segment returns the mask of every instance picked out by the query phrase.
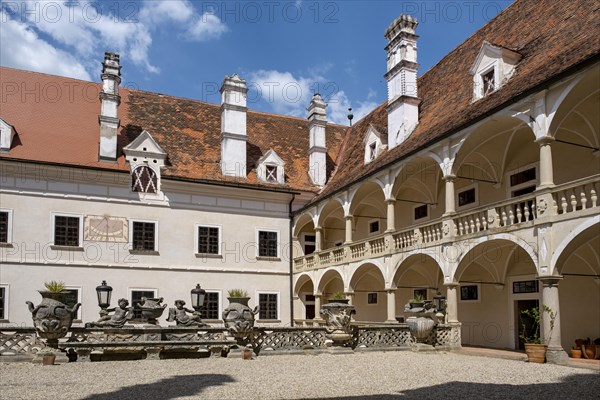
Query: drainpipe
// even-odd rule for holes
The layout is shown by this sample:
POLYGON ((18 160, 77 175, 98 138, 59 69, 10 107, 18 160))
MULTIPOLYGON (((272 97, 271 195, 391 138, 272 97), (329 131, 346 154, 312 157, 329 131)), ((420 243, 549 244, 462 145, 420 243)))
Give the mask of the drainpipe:
POLYGON ((292 205, 295 199, 295 194, 293 194, 288 206, 289 216, 289 267, 290 273, 289 277, 290 281, 290 325, 294 327, 294 321, 293 317, 294 313, 293 294, 293 248, 292 241, 293 231, 292 233, 293 225, 293 220, 292 205))

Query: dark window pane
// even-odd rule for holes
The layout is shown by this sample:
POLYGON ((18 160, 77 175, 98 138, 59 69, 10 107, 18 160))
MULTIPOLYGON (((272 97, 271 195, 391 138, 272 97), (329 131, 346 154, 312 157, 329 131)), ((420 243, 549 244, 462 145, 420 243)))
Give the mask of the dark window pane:
POLYGON ((427 289, 415 289, 413 292, 413 297, 415 298, 419 296, 423 298, 425 300, 427 300, 427 289))
POLYGON ((483 94, 486 95, 490 93, 495 90, 495 78, 494 69, 492 69, 492 70, 482 76, 483 86, 483 94))
POLYGON ((266 180, 270 182, 276 182, 278 181, 277 172, 277 167, 275 166, 266 166, 266 180))
POLYGON ((377 304, 378 302, 378 294, 376 293, 368 293, 367 296, 367 303, 370 304, 377 304))
POLYGON ((149 298, 155 298, 155 292, 152 290, 133 290, 131 293, 131 297, 130 306, 134 308, 133 319, 139 320, 142 316, 141 314, 141 310, 137 309, 136 305, 142 301, 142 297, 149 298))
POLYGON ((259 256, 264 257, 277 257, 277 232, 273 232, 259 231, 259 256))
POLYGON ((136 192, 151 193, 157 193, 157 175, 151 168, 146 166, 142 166, 135 169, 132 173, 132 191, 136 192))
POLYGON ((7 243, 8 241, 8 212, 0 212, 0 243, 7 243))
POLYGON ((5 319, 5 315, 6 297, 6 290, 4 287, 0 287, 0 319, 5 319))
POLYGON ((458 207, 470 204, 475 203, 476 200, 475 195, 475 188, 471 188, 471 189, 461 192, 458 195, 458 207))
POLYGON ((531 193, 535 191, 535 186, 530 186, 528 187, 513 191, 513 197, 516 197, 531 193))
POLYGON ((277 320, 277 294, 259 294, 259 319, 272 319, 277 320))
POLYGON ((215 254, 219 254, 219 228, 215 227, 198 227, 198 253, 215 254))
MULTIPOLYGON (((70 308, 71 308, 77 304, 79 299, 79 290, 77 289, 64 289, 64 292, 68 292, 65 295, 65 301, 64 303, 70 308)), ((74 319, 79 319, 80 317, 79 316, 80 310, 78 310, 77 314, 74 319)))
POLYGON ((537 293, 539 290, 538 285, 538 281, 536 280, 530 280, 528 281, 521 281, 513 282, 513 293, 517 294, 518 293, 537 293))
POLYGON ((132 250, 155 251, 155 223, 151 222, 133 222, 132 245, 132 250))
POLYGON ((369 223, 369 233, 374 233, 379 232, 379 221, 374 221, 369 223))
POLYGON ((61 246, 79 246, 79 217, 55 216, 55 229, 54 244, 61 246))
POLYGON ((471 285, 467 286, 461 286, 461 300, 478 300, 478 287, 475 285, 471 285))
POLYGON ((532 181, 536 179, 536 170, 535 168, 531 168, 524 171, 516 173, 510 176, 510 187, 514 186, 527 182, 532 181))
POLYGON ((205 296, 205 301, 203 310, 202 314, 202 318, 209 319, 220 319, 219 312, 219 294, 216 292, 207 292, 205 296))
POLYGON ((427 217, 428 213, 428 209, 426 204, 415 208, 414 211, 414 219, 416 220, 427 217))

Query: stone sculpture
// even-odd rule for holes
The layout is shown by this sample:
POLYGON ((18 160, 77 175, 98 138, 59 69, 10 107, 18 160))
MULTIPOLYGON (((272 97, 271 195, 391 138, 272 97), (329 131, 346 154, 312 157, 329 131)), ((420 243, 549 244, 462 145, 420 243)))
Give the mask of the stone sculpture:
POLYGON ((167 320, 169 322, 175 321, 177 326, 183 326, 187 327, 192 326, 209 326, 206 324, 202 323, 201 317, 200 313, 189 309, 184 307, 186 303, 182 300, 175 300, 175 307, 169 309, 169 314, 167 320), (192 314, 191 316, 187 314, 192 314))
POLYGON ((411 343, 413 347, 418 345, 421 347, 429 340, 437 319, 437 310, 431 301, 425 301, 423 306, 414 307, 414 304, 409 303, 405 305, 404 313, 410 315, 406 321, 409 327, 411 334, 411 343))
POLYGON ((136 304, 136 309, 141 310, 142 319, 144 319, 148 324, 158 325, 157 319, 161 316, 164 310, 168 306, 165 304, 161 305, 164 297, 156 298, 150 298, 142 297, 140 303, 136 304))
POLYGON ((240 302, 235 298, 228 298, 230 302, 229 306, 223 311, 222 315, 225 326, 240 344, 244 340, 249 337, 253 330, 255 319, 255 315, 258 314, 258 306, 252 310, 247 304, 247 298, 240 298, 242 299, 246 299, 246 304, 240 302))
POLYGON ((86 327, 111 327, 120 328, 124 326, 126 322, 133 318, 133 308, 129 307, 129 303, 127 299, 123 298, 118 300, 118 307, 100 310, 101 317, 97 322, 86 323, 86 327), (110 312, 113 312, 113 315, 109 315, 110 312))
POLYGON ((51 346, 58 343, 58 339, 64 337, 70 328, 77 312, 81 304, 77 303, 71 308, 62 302, 56 299, 56 293, 51 293, 43 291, 38 291, 42 296, 42 300, 40 304, 34 307, 33 303, 29 301, 26 302, 32 315, 34 326, 39 337, 46 339, 51 346))
POLYGON ((352 315, 356 313, 354 306, 342 303, 333 302, 322 305, 320 312, 326 323, 327 338, 333 341, 333 344, 337 346, 342 346, 347 345, 352 337, 352 327, 350 324, 352 317, 352 315))

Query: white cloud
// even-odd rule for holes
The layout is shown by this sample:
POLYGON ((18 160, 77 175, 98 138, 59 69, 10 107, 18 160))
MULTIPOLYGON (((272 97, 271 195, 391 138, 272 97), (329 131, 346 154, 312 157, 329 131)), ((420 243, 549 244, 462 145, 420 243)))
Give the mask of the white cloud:
POLYGON ((10 67, 71 77, 84 80, 91 80, 90 76, 82 64, 67 52, 57 49, 42 39, 24 23, 13 20, 12 21, 4 11, 0 11, 0 17, 2 21, 0 25, 0 36, 2 39, 2 46, 0 46, 0 57, 2 64, 10 67))
MULTIPOLYGON (((30 0, 17 3, 11 3, 11 16, 3 12, 1 24, 11 23, 12 34, 16 34, 15 25, 32 34, 27 37, 29 46, 43 48, 49 53, 66 55, 73 67, 60 69, 62 75, 74 77, 89 76, 89 72, 97 73, 98 62, 105 50, 115 51, 135 64, 141 66, 151 73, 158 73, 159 69, 151 63, 149 54, 152 43, 152 35, 157 31, 178 33, 189 40, 202 41, 218 38, 229 29, 216 15, 198 15, 189 0, 157 0, 140 2, 140 9, 136 10, 133 3, 103 3, 104 7, 99 3, 73 2, 55 2, 47 3, 30 0), (88 67, 88 73, 82 74, 80 68, 88 67)), ((11 55, 6 50, 7 36, 2 35, 3 55, 2 64, 8 65, 5 60, 22 60, 19 65, 23 68, 30 69, 36 64, 45 72, 57 73, 57 69, 43 69, 45 64, 51 64, 43 60, 36 53, 29 62, 24 62, 30 55, 27 48, 11 44, 11 55)))
POLYGON ((218 17, 213 14, 208 13, 204 13, 195 20, 190 26, 188 30, 191 39, 199 41, 205 41, 219 38, 223 34, 228 31, 227 27, 218 17))
MULTIPOLYGON (((249 102, 254 102, 262 100, 269 104, 274 113, 302 117, 306 117, 306 108, 309 104, 314 92, 319 91, 328 104, 327 113, 329 121, 339 124, 348 125, 347 113, 352 103, 344 91, 339 89, 336 83, 322 76, 317 72, 326 72, 333 66, 325 63, 324 66, 312 68, 308 77, 295 77, 291 72, 271 70, 261 70, 251 73, 248 80, 248 86, 251 91, 248 97, 249 102)), ((358 106, 353 109, 354 121, 358 121, 379 105, 368 97, 366 101, 358 102, 358 106)))

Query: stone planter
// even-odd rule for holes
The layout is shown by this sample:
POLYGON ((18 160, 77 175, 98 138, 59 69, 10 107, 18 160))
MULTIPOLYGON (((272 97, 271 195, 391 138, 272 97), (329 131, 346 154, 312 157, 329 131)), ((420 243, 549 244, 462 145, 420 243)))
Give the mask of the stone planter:
POLYGON ((81 304, 78 303, 70 309, 64 302, 64 294, 44 291, 38 291, 42 297, 42 301, 39 305, 34 307, 33 303, 29 301, 26 302, 32 315, 33 323, 37 333, 40 337, 47 340, 49 346, 56 348, 58 343, 58 339, 64 337, 71 327, 74 318, 81 304))
POLYGON ((57 356, 53 354, 51 355, 43 355, 42 361, 42 365, 47 366, 49 366, 54 365, 56 357, 57 356))
POLYGON ((332 340, 334 346, 347 346, 350 342, 352 338, 352 328, 350 324, 352 316, 356 313, 354 306, 338 302, 332 302, 322 306, 320 313, 326 323, 327 338, 332 340))
POLYGON ((543 344, 537 344, 525 343, 525 349, 529 362, 538 363, 545 363, 546 355, 547 345, 543 344))
POLYGON ((328 299, 328 304, 333 303, 349 304, 349 299, 328 299))
POLYGON ((421 317, 409 317, 406 321, 409 327, 412 336, 417 343, 425 343, 430 336, 435 325, 435 323, 432 318, 426 317, 421 317))
POLYGON ((258 314, 258 305, 253 311, 248 305, 249 297, 237 298, 228 297, 230 303, 228 307, 223 311, 222 316, 225 326, 231 334, 238 342, 240 345, 244 344, 247 338, 251 335, 254 325, 255 319, 255 315, 258 314))

